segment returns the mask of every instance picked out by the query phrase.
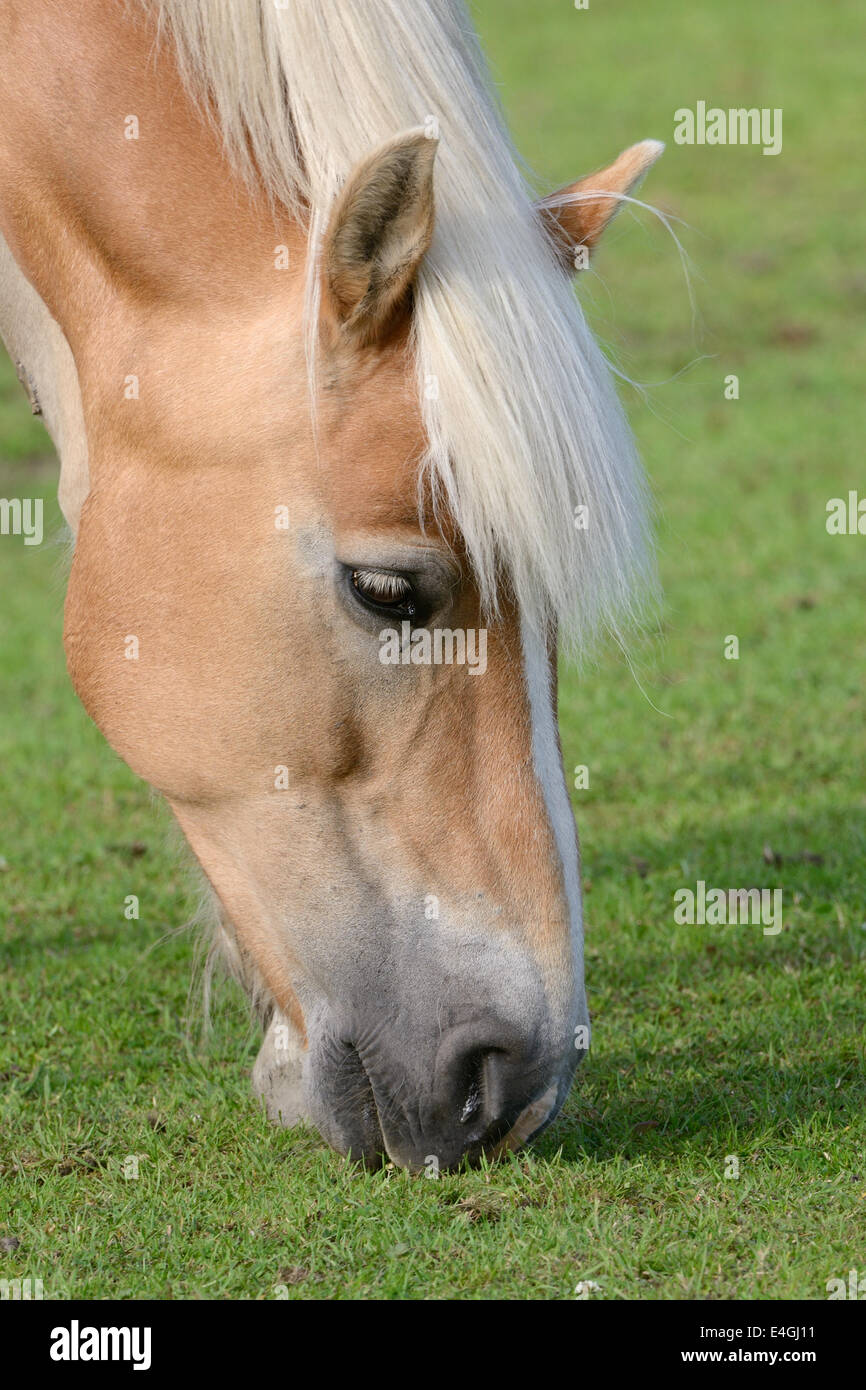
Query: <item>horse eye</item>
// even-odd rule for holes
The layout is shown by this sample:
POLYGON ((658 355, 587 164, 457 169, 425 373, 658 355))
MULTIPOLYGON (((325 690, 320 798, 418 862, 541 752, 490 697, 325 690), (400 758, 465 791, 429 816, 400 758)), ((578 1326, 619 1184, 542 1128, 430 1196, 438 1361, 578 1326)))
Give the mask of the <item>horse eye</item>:
POLYGON ((393 572, 357 569, 352 572, 352 584, 361 599, 374 607, 401 610, 411 617, 414 612, 413 593, 411 582, 404 576, 393 572))

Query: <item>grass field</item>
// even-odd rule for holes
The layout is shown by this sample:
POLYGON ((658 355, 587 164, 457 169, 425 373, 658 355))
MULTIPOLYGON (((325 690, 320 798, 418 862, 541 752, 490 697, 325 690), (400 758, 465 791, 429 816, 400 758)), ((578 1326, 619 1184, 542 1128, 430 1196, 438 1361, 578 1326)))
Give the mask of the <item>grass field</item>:
MULTIPOLYGON (((866 1266, 866 1098, 863 1000, 866 900, 863 696, 866 538, 826 534, 826 500, 863 486, 864 307, 861 85, 863 21, 855 0, 830 6, 625 0, 577 12, 567 0, 483 0, 477 15, 519 145, 549 187, 572 178, 643 136, 671 140, 674 110, 696 104, 784 108, 784 151, 773 159, 756 148, 669 147, 644 196, 685 222, 698 314, 694 322, 675 245, 649 214, 622 215, 579 292, 598 332, 627 376, 662 385, 626 397, 655 491, 665 606, 662 628, 638 652, 641 690, 619 657, 563 679, 561 725, 567 767, 589 766, 590 788, 574 792, 586 871, 587 967, 594 1045, 562 1118, 532 1149, 487 1170, 427 1180, 391 1170, 368 1176, 348 1167, 309 1132, 274 1131, 258 1113, 246 1078, 256 1050, 242 999, 225 985, 209 1045, 197 1041, 189 995, 194 889, 165 811, 115 757, 80 709, 66 678, 61 643, 63 549, 0 538, 0 1279, 42 1278, 46 1298, 573 1298, 578 1280, 594 1281, 593 1298, 826 1298, 826 1280, 866 1266), (784 928, 674 925, 673 893, 702 879, 711 886, 782 888, 784 928), (134 892, 150 907, 139 923, 123 919, 124 898, 134 892), (727 374, 739 376, 739 400, 723 398, 727 374), (739 660, 723 658, 727 636, 739 637, 739 660), (140 1155, 138 1179, 123 1176, 130 1155, 140 1155)), ((5 362, 0 380, 0 496, 45 496, 47 516, 59 521, 48 442, 5 362)))

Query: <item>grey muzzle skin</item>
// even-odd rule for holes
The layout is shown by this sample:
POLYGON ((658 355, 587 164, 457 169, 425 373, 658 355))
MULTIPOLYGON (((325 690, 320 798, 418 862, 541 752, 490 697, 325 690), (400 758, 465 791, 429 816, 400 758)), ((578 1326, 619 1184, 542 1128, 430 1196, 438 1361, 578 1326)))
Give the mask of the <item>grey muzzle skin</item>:
POLYGON ((458 922, 452 914, 427 922, 414 904, 398 912, 380 899, 363 903, 365 910, 340 920, 339 931, 305 933, 302 973, 292 983, 304 1021, 304 1043, 281 1055, 266 1045, 257 1064, 257 1086, 272 1116, 287 1124, 301 1118, 314 1125, 336 1151, 375 1167, 385 1158, 411 1170, 445 1170, 492 1152, 517 1125, 521 1142, 550 1121, 564 1101, 583 1050, 576 1049, 577 1025, 586 1023, 582 971, 564 955, 552 966, 528 944, 535 934, 473 905, 458 922))
POLYGON ((310 1117, 326 1140, 338 1151, 375 1169, 388 1158, 411 1171, 452 1169, 466 1159, 471 1163, 498 1146, 528 1107, 556 1084, 556 1102, 544 1123, 553 1118, 568 1090, 578 1055, 551 1048, 546 1022, 521 1031, 490 1014, 448 1028, 426 1049, 391 1028, 363 1029, 347 1021, 322 1033, 310 1047, 304 1084, 310 1117))

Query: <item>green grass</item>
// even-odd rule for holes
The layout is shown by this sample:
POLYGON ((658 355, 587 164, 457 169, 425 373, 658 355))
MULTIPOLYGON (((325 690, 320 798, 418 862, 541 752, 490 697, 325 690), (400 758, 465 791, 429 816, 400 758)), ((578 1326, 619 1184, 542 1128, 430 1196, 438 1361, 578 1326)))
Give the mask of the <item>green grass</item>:
MULTIPOLYGON (((579 1279, 598 1283, 597 1298, 824 1298, 826 1280, 866 1266, 863 999, 866 904, 863 692, 865 539, 825 534, 825 501, 863 482, 864 216, 859 192, 861 24, 854 0, 831 7, 624 1, 578 13, 566 0, 484 0, 480 23, 521 148, 550 185, 573 178, 639 137, 671 138, 674 109, 697 102, 784 108, 784 153, 774 160, 751 148, 669 148, 645 196, 685 220, 701 320, 694 329, 675 247, 648 215, 620 217, 580 293, 595 326, 630 376, 658 383, 694 363, 684 377, 627 400, 659 505, 660 558, 666 598, 662 629, 639 655, 644 696, 620 659, 563 679, 561 724, 567 766, 589 765, 590 789, 574 793, 583 843, 593 1048, 561 1120, 531 1150, 487 1170, 429 1180, 400 1173, 358 1174, 309 1133, 272 1130, 257 1110, 246 1078, 256 1049, 242 1001, 226 987, 209 1048, 186 1040, 193 939, 180 929, 194 909, 194 891, 165 812, 115 757, 75 702, 62 665, 60 551, 0 539, 0 759, 4 789, 0 818, 0 1232, 21 1244, 0 1257, 0 1277, 42 1278, 47 1297, 175 1297, 312 1298, 571 1297, 579 1279), (785 930, 673 925, 673 891, 702 878, 714 886, 783 888, 785 930), (122 916, 128 893, 149 905, 137 924, 122 916), (740 400, 723 399, 723 377, 740 376, 740 400), (123 1178, 123 1159, 141 1154, 138 1180, 123 1178), (726 635, 739 636, 739 661, 723 659, 726 635), (725 1179, 726 1155, 739 1157, 740 1178, 725 1179)), ((57 517, 47 446, 6 363, 0 378, 0 495, 43 495, 57 517)))

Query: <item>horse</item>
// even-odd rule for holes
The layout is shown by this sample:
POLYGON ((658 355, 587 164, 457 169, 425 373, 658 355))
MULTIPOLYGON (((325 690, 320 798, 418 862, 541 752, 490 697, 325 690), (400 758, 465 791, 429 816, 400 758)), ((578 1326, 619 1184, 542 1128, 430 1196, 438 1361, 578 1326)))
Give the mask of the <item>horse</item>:
POLYGON ((87 712, 122 759, 166 800, 214 895, 216 944, 253 1001, 263 1032, 251 1083, 275 1123, 310 1123, 335 1150, 365 1164, 447 1169, 526 1144, 558 1115, 588 1044, 579 852, 557 727, 557 653, 581 654, 602 633, 620 640, 655 582, 645 482, 608 364, 588 329, 572 284, 611 217, 663 149, 643 140, 603 169, 545 198, 533 194, 494 97, 482 53, 462 0, 79 0, 7 0, 0 14, 0 330, 58 448, 60 506, 74 541, 64 607, 64 646, 70 679, 87 712), (382 635, 397 632, 404 653, 417 632, 485 635, 484 670, 456 658, 454 640, 385 662, 382 635))

